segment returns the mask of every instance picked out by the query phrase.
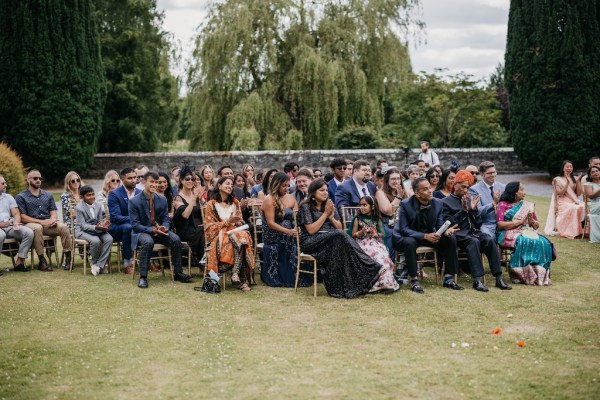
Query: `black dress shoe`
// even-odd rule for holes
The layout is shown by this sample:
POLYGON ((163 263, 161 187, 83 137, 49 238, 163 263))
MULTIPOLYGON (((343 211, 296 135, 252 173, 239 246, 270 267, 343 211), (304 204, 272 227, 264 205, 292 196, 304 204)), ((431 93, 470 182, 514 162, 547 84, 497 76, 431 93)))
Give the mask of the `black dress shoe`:
POLYGON ((27 268, 25 266, 22 262, 21 264, 16 264, 14 268, 14 271, 19 272, 27 272, 31 271, 27 268))
POLYGON ((411 284, 411 290, 416 293, 420 294, 424 294, 424 289, 417 283, 415 284, 411 284))
POLYGON ((43 272, 51 272, 53 271, 52 267, 47 264, 46 260, 42 258, 39 263, 38 265, 38 269, 43 272))
POLYGON ((182 273, 175 273, 174 280, 180 282, 184 283, 188 283, 191 281, 192 277, 192 276, 182 273))
POLYGON ((477 280, 478 281, 473 282, 473 289, 483 292, 488 292, 489 290, 481 281, 477 280))
POLYGON ((144 277, 140 278, 138 285, 139 288, 148 288, 148 285, 147 278, 142 278, 144 277))
POLYGON ((451 281, 446 281, 443 283, 443 287, 449 288, 455 290, 464 290, 464 287, 461 286, 457 284, 454 280, 449 280, 451 281))
POLYGON ((495 286, 500 289, 503 290, 512 290, 512 287, 504 282, 502 277, 500 276, 496 279, 496 283, 495 286))

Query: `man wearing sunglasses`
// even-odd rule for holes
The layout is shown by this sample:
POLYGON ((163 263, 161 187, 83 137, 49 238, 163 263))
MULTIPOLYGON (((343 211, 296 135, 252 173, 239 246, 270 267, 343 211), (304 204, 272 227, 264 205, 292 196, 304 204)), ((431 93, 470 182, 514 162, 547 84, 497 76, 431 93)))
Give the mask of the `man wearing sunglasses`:
POLYGON ((27 176, 28 188, 15 197, 21 216, 21 221, 34 232, 34 238, 33 245, 39 259, 38 269, 45 272, 52 271, 52 267, 46 261, 44 255, 44 245, 43 236, 60 236, 65 257, 65 262, 68 266, 71 262, 71 236, 67 225, 59 221, 55 202, 51 194, 41 189, 42 181, 43 180, 40 172, 34 169, 29 172, 27 176))
POLYGON ((335 204, 335 194, 338 186, 344 182, 344 176, 346 168, 346 160, 341 158, 336 158, 331 161, 330 165, 331 171, 335 177, 328 182, 328 191, 329 197, 335 204))
POLYGON ((24 262, 33 242, 34 234, 32 230, 26 227, 21 225, 21 218, 17 204, 15 200, 10 194, 6 193, 7 189, 7 183, 4 177, 0 174, 0 248, 2 248, 6 238, 13 238, 20 241, 16 262, 13 269, 18 272, 27 272, 30 270, 25 267, 24 262))
POLYGON ((136 175, 136 189, 143 191, 144 189, 144 178, 145 174, 149 171, 148 167, 144 165, 140 165, 135 169, 136 175))

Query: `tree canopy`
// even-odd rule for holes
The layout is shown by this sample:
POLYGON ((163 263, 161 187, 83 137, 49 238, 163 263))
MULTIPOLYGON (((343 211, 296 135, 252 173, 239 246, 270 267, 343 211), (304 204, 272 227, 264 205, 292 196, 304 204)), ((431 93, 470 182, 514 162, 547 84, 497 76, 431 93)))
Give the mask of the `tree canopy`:
POLYGON ((369 126, 378 130, 384 123, 384 105, 408 78, 411 70, 406 44, 401 37, 401 33, 422 25, 415 17, 418 0, 386 0, 315 2, 284 0, 267 0, 259 2, 248 0, 231 0, 214 4, 197 39, 194 64, 189 71, 189 93, 191 149, 223 150, 244 147, 248 149, 331 148, 336 132, 351 126, 369 126))
POLYGON ((513 0, 510 7, 507 44, 505 59, 505 81, 509 96, 509 107, 510 123, 515 150, 525 164, 557 172, 563 159, 569 159, 577 165, 587 165, 587 158, 600 152, 600 0, 578 1, 556 0, 513 0))
POLYGON ((100 59, 100 46, 90 0, 1 0, 0 5, 0 98, 0 139, 8 143, 21 154, 26 166, 41 169, 46 177, 52 179, 58 178, 70 169, 83 170, 90 165, 98 143, 106 92, 102 65, 100 59))
POLYGON ((162 30, 163 15, 157 11, 155 0, 98 0, 94 2, 96 9, 95 15, 99 28, 101 43, 102 61, 106 72, 107 86, 107 98, 102 127, 102 133, 99 150, 104 152, 147 151, 155 151, 161 142, 167 142, 172 140, 176 131, 179 114, 178 83, 169 70, 169 65, 171 45, 167 33, 162 30))

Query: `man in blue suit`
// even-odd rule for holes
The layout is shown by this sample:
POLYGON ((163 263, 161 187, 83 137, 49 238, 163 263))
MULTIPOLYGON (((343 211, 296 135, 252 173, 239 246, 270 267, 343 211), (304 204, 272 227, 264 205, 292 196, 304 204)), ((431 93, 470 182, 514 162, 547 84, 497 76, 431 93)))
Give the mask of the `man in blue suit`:
POLYGON ((483 161, 479 166, 479 170, 482 180, 469 188, 469 194, 474 197, 480 195, 481 214, 483 223, 480 229, 484 233, 495 239, 496 237, 496 220, 495 207, 499 200, 500 196, 504 191, 505 185, 496 181, 497 173, 494 162, 489 161, 483 161))
POLYGON ((115 242, 121 241, 122 245, 125 273, 129 274, 133 274, 133 270, 131 266, 132 248, 132 244, 135 245, 135 240, 132 241, 132 228, 128 208, 129 200, 142 191, 136 188, 136 173, 134 169, 127 167, 120 171, 121 180, 123 184, 109 193, 107 201, 111 224, 108 231, 115 242))
POLYGON ((350 207, 358 207, 361 198, 367 195, 374 196, 377 189, 375 185, 370 181, 371 173, 371 168, 369 162, 365 160, 356 160, 353 165, 353 173, 352 178, 347 180, 342 184, 337 187, 335 195, 335 205, 341 216, 341 206, 350 207))
POLYGON ((166 198, 155 193, 159 175, 154 172, 147 172, 144 176, 144 190, 129 201, 129 212, 133 232, 139 234, 138 242, 141 248, 139 257, 140 263, 140 278, 138 288, 148 288, 147 276, 151 251, 156 242, 171 248, 172 256, 172 268, 174 268, 174 280, 181 282, 189 282, 192 276, 182 273, 182 262, 181 239, 174 233, 169 231, 170 223, 166 198))
POLYGON ((416 179, 412 184, 412 188, 415 194, 400 203, 399 216, 393 231, 392 238, 393 248, 398 251, 403 251, 410 278, 411 290, 420 294, 424 293, 424 289, 420 286, 417 271, 417 258, 416 251, 419 246, 426 246, 435 248, 442 253, 445 264, 445 273, 443 286, 455 290, 461 290, 465 289, 454 281, 453 276, 457 271, 458 267, 457 250, 457 242, 454 234, 459 228, 455 226, 449 227, 441 236, 436 233, 444 223, 443 214, 443 205, 442 201, 433 197, 433 191, 427 179, 422 177, 416 179))

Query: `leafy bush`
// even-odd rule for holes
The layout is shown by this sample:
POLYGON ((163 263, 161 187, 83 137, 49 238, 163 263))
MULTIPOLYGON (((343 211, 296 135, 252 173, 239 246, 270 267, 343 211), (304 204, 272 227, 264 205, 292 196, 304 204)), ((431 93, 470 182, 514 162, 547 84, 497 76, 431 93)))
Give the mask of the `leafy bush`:
POLYGON ((26 183, 26 171, 19 155, 3 142, 0 142, 0 175, 2 175, 7 183, 7 189, 10 194, 15 195, 23 190, 26 183))
POLYGON ((339 132, 335 137, 334 146, 340 149, 371 149, 380 147, 380 137, 376 130, 368 126, 362 127, 351 126, 339 132))

